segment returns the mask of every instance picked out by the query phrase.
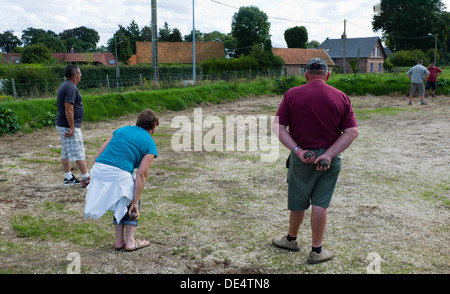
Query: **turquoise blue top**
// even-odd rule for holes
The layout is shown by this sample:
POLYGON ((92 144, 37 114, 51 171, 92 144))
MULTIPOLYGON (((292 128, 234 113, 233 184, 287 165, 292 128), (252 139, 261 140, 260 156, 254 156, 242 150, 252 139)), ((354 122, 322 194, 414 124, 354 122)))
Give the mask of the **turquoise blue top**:
POLYGON ((133 173, 135 168, 138 168, 143 157, 148 154, 152 154, 157 158, 157 150, 156 145, 150 134, 143 128, 136 126, 126 126, 114 131, 112 138, 105 149, 95 161, 98 162, 116 167, 133 173))

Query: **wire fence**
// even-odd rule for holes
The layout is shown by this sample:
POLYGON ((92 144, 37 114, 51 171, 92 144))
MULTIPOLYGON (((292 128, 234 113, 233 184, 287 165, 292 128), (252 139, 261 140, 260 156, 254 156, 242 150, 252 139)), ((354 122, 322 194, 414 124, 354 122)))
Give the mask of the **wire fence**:
MULTIPOLYGON (((282 71, 271 70, 261 71, 248 70, 244 71, 230 71, 213 74, 195 74, 195 82, 193 73, 190 75, 182 74, 160 75, 158 81, 154 81, 152 74, 128 74, 115 76, 107 75, 94 79, 82 79, 77 86, 83 93, 99 93, 118 92, 138 90, 148 90, 166 88, 173 88, 200 85, 205 85, 219 82, 236 83, 234 82, 247 83, 256 79, 267 78, 277 78, 283 75, 282 71)), ((3 97, 9 96, 16 100, 23 100, 33 98, 43 98, 56 97, 57 90, 64 79, 58 78, 56 79, 34 78, 26 79, 0 79, 0 93, 3 97)))

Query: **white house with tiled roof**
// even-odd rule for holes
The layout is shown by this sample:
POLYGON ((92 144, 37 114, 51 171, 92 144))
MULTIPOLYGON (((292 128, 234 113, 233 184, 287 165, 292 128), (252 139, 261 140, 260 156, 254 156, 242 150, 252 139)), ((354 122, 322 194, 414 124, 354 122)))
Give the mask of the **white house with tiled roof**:
POLYGON ((318 57, 324 59, 327 63, 330 71, 333 67, 334 63, 328 54, 322 49, 313 49, 291 48, 272 48, 273 54, 279 56, 283 59, 285 63, 283 67, 284 72, 289 76, 298 75, 304 75, 306 65, 311 58, 318 57))

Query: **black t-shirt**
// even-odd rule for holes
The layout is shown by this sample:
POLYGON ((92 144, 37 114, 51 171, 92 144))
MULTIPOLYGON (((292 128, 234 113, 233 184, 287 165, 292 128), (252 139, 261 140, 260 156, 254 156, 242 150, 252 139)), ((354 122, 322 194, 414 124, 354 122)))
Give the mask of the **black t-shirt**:
POLYGON ((66 79, 61 85, 57 93, 57 110, 56 125, 63 127, 70 127, 67 120, 65 113, 65 103, 72 103, 74 106, 74 123, 76 128, 80 128, 84 114, 84 110, 82 102, 82 97, 78 89, 74 83, 66 79))

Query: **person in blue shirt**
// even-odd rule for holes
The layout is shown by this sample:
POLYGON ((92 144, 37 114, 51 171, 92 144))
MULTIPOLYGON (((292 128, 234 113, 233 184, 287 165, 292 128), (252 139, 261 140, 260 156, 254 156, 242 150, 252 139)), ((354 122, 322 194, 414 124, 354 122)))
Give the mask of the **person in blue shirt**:
POLYGON ((108 210, 114 211, 114 221, 116 232, 115 248, 119 250, 123 248, 127 251, 131 251, 145 247, 150 243, 146 240, 136 240, 134 236, 139 218, 140 199, 148 175, 148 171, 153 159, 157 157, 157 147, 151 136, 159 124, 159 118, 153 110, 148 109, 140 112, 135 126, 127 126, 117 129, 100 148, 96 156, 95 162, 90 173, 90 178, 82 181, 82 185, 86 186, 87 190, 86 201, 84 213, 86 218, 99 218, 108 210), (135 168, 137 172, 133 175, 135 168))

